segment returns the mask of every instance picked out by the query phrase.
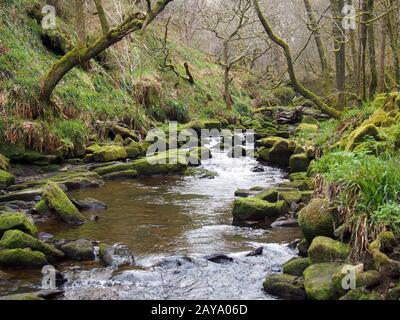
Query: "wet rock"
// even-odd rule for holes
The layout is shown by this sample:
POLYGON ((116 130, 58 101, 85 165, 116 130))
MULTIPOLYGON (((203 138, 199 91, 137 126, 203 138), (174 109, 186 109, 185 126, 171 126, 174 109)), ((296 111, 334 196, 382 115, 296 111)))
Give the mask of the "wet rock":
POLYGON ((188 257, 167 257, 169 258, 165 258, 161 261, 152 266, 155 267, 171 268, 180 267, 187 264, 193 264, 194 262, 192 258, 188 257))
POLYGON ((389 300, 396 301, 400 300, 400 285, 395 286, 397 287, 392 288, 387 292, 386 296, 386 300, 389 300))
POLYGON ((82 200, 77 200, 71 199, 72 203, 80 210, 105 210, 107 209, 107 205, 104 203, 98 200, 91 198, 86 198, 82 200))
POLYGON ((298 243, 297 248, 301 257, 305 257, 308 256, 308 250, 310 245, 308 241, 305 238, 298 243))
POLYGON ((265 172, 265 170, 264 166, 263 166, 260 164, 258 165, 253 168, 252 169, 251 171, 256 173, 265 172))
POLYGON ((268 276, 265 280, 263 284, 264 289, 267 293, 278 297, 282 299, 293 300, 306 300, 306 294, 304 288, 303 282, 301 278, 289 275, 283 274, 277 274, 275 275, 268 276))
POLYGON ((333 237, 334 229, 334 220, 332 210, 329 201, 325 199, 317 198, 311 201, 308 206, 301 210, 298 216, 299 224, 301 228, 306 239, 311 243, 315 237, 320 236, 333 237))
POLYGON ((303 277, 303 273, 311 264, 311 262, 309 258, 294 258, 289 261, 283 265, 283 273, 299 277, 303 277))
POLYGON ((14 229, 20 230, 35 237, 37 233, 37 229, 31 220, 23 213, 0 213, 0 238, 6 231, 14 229))
POLYGON ((223 254, 213 254, 211 255, 205 256, 204 258, 209 261, 218 264, 223 264, 233 262, 233 258, 223 254))
POLYGON ((340 292, 337 291, 333 283, 333 276, 343 268, 343 264, 333 263, 321 263, 317 264, 313 264, 304 271, 304 285, 308 298, 312 300, 335 300, 340 298, 340 292))
POLYGON ((126 265, 132 265, 134 262, 134 257, 127 247, 123 245, 117 244, 112 246, 104 244, 100 244, 99 249, 100 259, 103 264, 108 267, 112 266, 113 267, 118 267, 126 265))
POLYGON ((93 243, 91 241, 84 239, 80 239, 78 240, 69 242, 61 246, 60 250, 64 253, 66 257, 72 260, 80 261, 93 260, 95 259, 95 255, 93 243))
POLYGON ((246 198, 248 197, 257 195, 259 192, 260 191, 255 191, 247 189, 239 189, 234 192, 235 197, 241 197, 246 198))
POLYGON ((30 268, 41 267, 47 264, 47 260, 45 255, 41 252, 35 251, 30 250, 32 249, 6 249, 4 250, 0 250, 0 267, 25 267, 30 268))
POLYGON ((349 245, 343 243, 332 239, 327 237, 323 237, 319 236, 319 237, 314 238, 308 250, 308 254, 312 262, 315 263, 330 262, 345 261, 350 254, 350 249, 349 245))
POLYGON ((28 189, 30 190, 26 190, 8 193, 2 196, 0 196, 0 202, 22 201, 27 201, 27 202, 36 200, 38 196, 40 197, 43 191, 43 189, 28 189))
POLYGON ((107 162, 121 160, 126 159, 128 156, 127 152, 124 147, 115 145, 109 145, 107 146, 101 147, 94 152, 92 157, 94 161, 99 162, 107 162))
POLYGON ((52 234, 44 232, 40 232, 38 236, 39 240, 45 241, 53 239, 55 237, 52 234))
POLYGON ((260 256, 264 254, 263 253, 264 248, 262 247, 260 247, 255 250, 246 255, 246 257, 260 256))
POLYGON ((135 170, 123 170, 125 171, 116 172, 107 174, 102 177, 106 180, 117 180, 124 179, 122 180, 131 179, 136 179, 138 175, 138 172, 135 170))
POLYGON ((83 217, 79 211, 69 199, 59 186, 53 182, 50 181, 47 185, 42 194, 43 198, 47 203, 48 207, 62 220, 68 223, 75 224, 80 224, 84 223, 86 219, 83 217))
POLYGON ((308 157, 306 153, 302 153, 298 154, 295 154, 291 156, 289 161, 290 171, 292 173, 303 172, 307 172, 309 166, 311 161, 308 157))
POLYGON ((65 255, 61 251, 57 249, 53 246, 35 238, 19 230, 7 230, 3 235, 0 241, 0 248, 9 249, 16 249, 20 248, 21 249, 30 248, 33 250, 41 252, 45 254, 49 258, 61 258, 65 255))
POLYGON ((380 294, 375 292, 371 292, 367 290, 362 288, 358 288, 350 291, 344 296, 339 299, 342 300, 383 300, 383 298, 380 294))
POLYGON ((184 173, 185 176, 192 176, 201 179, 215 179, 218 175, 217 173, 203 168, 188 168, 184 173))
POLYGON ((143 155, 144 151, 142 147, 139 143, 132 141, 129 145, 125 146, 125 149, 129 158, 131 159, 135 159, 142 155, 143 155))
POLYGON ((297 219, 287 219, 283 220, 280 220, 276 221, 273 223, 271 225, 272 228, 293 228, 298 227, 298 223, 297 219))
POLYGON ((292 250, 295 250, 300 242, 303 240, 301 239, 295 239, 295 240, 291 242, 288 244, 288 248, 292 250))
POLYGON ((64 292, 61 290, 42 290, 42 291, 26 293, 9 295, 4 296, 0 297, 0 300, 17 301, 39 300, 51 300, 59 298, 61 298, 64 292))
POLYGON ((6 171, 2 170, 0 170, 0 190, 3 189, 5 189, 11 185, 15 183, 15 178, 13 175, 6 171))
POLYGON ((272 223, 275 220, 279 217, 287 213, 287 206, 284 201, 280 201, 273 203, 256 198, 241 198, 236 200, 235 199, 233 210, 233 218, 235 222, 244 221, 264 221, 268 224, 272 223))

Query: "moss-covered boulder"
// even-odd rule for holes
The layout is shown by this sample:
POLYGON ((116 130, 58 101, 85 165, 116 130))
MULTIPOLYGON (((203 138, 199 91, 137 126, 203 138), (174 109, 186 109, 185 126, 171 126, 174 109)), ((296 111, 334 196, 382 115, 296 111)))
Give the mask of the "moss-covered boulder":
POLYGON ((301 123, 296 129, 296 134, 309 133, 317 133, 319 129, 318 125, 306 123, 301 123))
POLYGON ((304 115, 301 123, 304 124, 319 125, 319 121, 317 120, 313 117, 309 115, 304 115))
POLYGON ((0 267, 24 267, 26 268, 41 267, 47 264, 47 260, 45 255, 41 252, 35 251, 30 250, 32 249, 7 249, 3 250, 0 250, 0 267))
POLYGON ((92 158, 94 161, 99 162, 108 162, 122 160, 128 158, 128 156, 127 152, 124 147, 116 145, 109 145, 107 146, 101 147, 94 152, 92 158))
POLYGON ((106 180, 118 180, 122 179, 124 180, 129 179, 133 179, 137 178, 138 172, 135 170, 123 170, 125 171, 121 171, 107 174, 102 177, 106 180))
POLYGON ((125 149, 127 153, 128 158, 133 159, 135 159, 142 155, 144 151, 139 143, 135 142, 131 142, 128 146, 125 147, 125 149))
POLYGON ((383 300, 382 296, 379 293, 375 292, 371 292, 363 288, 359 288, 349 291, 347 294, 340 298, 340 300, 351 300, 355 301, 362 300, 383 300))
POLYGON ((294 276, 301 277, 303 276, 303 272, 311 265, 311 262, 309 258, 294 258, 289 261, 283 265, 283 273, 286 274, 294 276))
POLYGON ((6 171, 2 170, 0 170, 0 190, 3 189, 5 189, 11 185, 13 185, 15 182, 15 178, 13 175, 6 171))
POLYGON ((275 144, 276 143, 281 141, 286 140, 286 139, 279 137, 274 136, 270 137, 267 137, 257 141, 257 143, 256 141, 257 146, 268 148, 272 148, 275 144))
POLYGON ((263 284, 264 289, 267 293, 278 297, 282 299, 293 300, 305 300, 306 296, 302 279, 298 277, 286 274, 280 275, 282 274, 276 274, 266 277, 266 278, 263 284))
POLYGON ((308 299, 315 300, 335 300, 340 298, 340 292, 337 291, 333 283, 333 277, 338 271, 342 269, 343 265, 336 263, 321 263, 317 264, 313 264, 304 271, 304 285, 305 289, 308 299))
POLYGON ((236 200, 235 199, 233 210, 233 218, 234 222, 247 221, 264 221, 268 224, 270 224, 279 217, 287 213, 288 209, 287 205, 284 201, 280 201, 273 203, 256 198, 241 198, 236 200))
POLYGON ((0 170, 7 171, 9 170, 9 161, 6 157, 1 154, 0 155, 0 170))
POLYGON ((280 102, 283 106, 287 106, 292 103, 296 95, 296 93, 292 88, 284 86, 274 89, 272 92, 273 97, 274 97, 280 101, 280 102))
POLYGON ((86 220, 84 216, 83 216, 63 191, 56 183, 49 181, 43 192, 42 196, 44 200, 46 200, 48 207, 62 220, 68 223, 75 224, 83 224, 86 220))
POLYGON ((390 118, 389 114, 382 109, 378 109, 371 115, 369 119, 364 122, 363 125, 366 125, 371 124, 377 127, 388 127, 394 124, 395 120, 391 117, 390 118))
POLYGON ((61 246, 61 250, 65 255, 68 259, 79 261, 95 260, 95 255, 93 243, 91 241, 83 239, 79 239, 79 240, 69 242, 61 246))
POLYGON ((289 165, 290 167, 290 171, 291 173, 302 172, 307 172, 309 166, 311 161, 308 157, 306 153, 301 153, 299 154, 295 154, 290 157, 289 165))
POLYGON ((386 300, 399 301, 400 299, 400 285, 397 285, 397 286, 389 290, 386 295, 386 300))
POLYGON ((137 160, 132 163, 132 168, 137 171, 139 175, 149 175, 166 174, 183 172, 188 168, 187 162, 187 158, 183 157, 179 155, 174 157, 167 156, 164 154, 160 154, 162 155, 158 155, 137 160))
POLYGON ((359 127, 350 134, 346 147, 347 152, 348 151, 353 151, 357 146, 358 145, 363 142, 368 138, 372 138, 376 140, 378 140, 379 133, 378 129, 375 125, 371 124, 367 124, 359 127))
POLYGON ((297 248, 298 252, 299 250, 299 256, 302 257, 307 257, 308 255, 308 250, 310 245, 308 241, 306 239, 303 239, 298 243, 297 248))
POLYGON ((61 258, 65 255, 61 251, 57 249, 53 246, 35 238, 19 230, 10 230, 6 231, 0 241, 0 248, 5 249, 15 249, 19 248, 22 249, 26 248, 30 248, 35 251, 39 251, 43 253, 48 257, 53 258, 61 258))
POLYGON ((329 200, 320 198, 314 198, 308 205, 308 206, 301 210, 298 216, 299 224, 305 237, 310 244, 315 237, 320 236, 333 237, 334 233, 334 216, 332 210, 330 206, 329 200))
POLYGON ((312 263, 334 262, 345 261, 348 257, 350 253, 350 247, 346 244, 332 239, 327 237, 317 236, 312 242, 308 250, 308 254, 312 263))
MULTIPOLYGON (((286 140, 282 140, 277 142, 276 142, 273 147, 269 150, 267 159, 263 159, 273 164, 274 164, 282 166, 288 166, 289 164, 290 158, 294 151, 295 147, 292 142, 290 142, 286 140)), ((260 155, 261 157, 261 152, 260 155)))
POLYGON ((20 230, 30 235, 35 236, 38 231, 32 221, 23 213, 0 213, 0 238, 6 231, 14 229, 20 230))

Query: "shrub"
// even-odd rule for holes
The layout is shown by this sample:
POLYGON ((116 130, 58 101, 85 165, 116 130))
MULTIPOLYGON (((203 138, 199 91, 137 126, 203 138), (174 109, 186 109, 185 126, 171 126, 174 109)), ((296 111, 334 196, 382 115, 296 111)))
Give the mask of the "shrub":
POLYGON ((282 105, 286 106, 291 104, 296 95, 295 91, 292 88, 288 87, 279 87, 275 89, 274 89, 272 93, 275 98, 279 99, 282 105))

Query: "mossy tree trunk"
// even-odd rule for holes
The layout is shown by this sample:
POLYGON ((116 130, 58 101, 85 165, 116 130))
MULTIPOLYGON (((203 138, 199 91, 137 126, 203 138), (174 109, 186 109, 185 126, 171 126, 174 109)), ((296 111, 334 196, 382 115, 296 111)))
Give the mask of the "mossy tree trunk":
POLYGON ((367 0, 362 0, 361 4, 360 39, 360 54, 359 58, 360 72, 359 88, 358 91, 359 95, 362 100, 366 100, 367 95, 366 91, 366 61, 367 39, 368 34, 367 31, 367 12, 368 8, 367 4, 367 0))
POLYGON ((99 18, 100 22, 103 32, 104 36, 109 30, 109 25, 104 8, 102 2, 102 0, 94 0, 96 6, 97 14, 99 18))
POLYGON ((165 8, 172 0, 159 0, 150 11, 146 15, 140 12, 133 13, 128 17, 118 26, 109 30, 106 34, 101 36, 96 40, 88 45, 81 47, 78 45, 54 64, 49 72, 41 82, 40 99, 42 103, 49 104, 52 93, 58 84, 67 73, 75 67, 84 63, 95 57, 100 53, 121 40, 133 32, 140 30, 146 25, 152 22, 165 8))
POLYGON ((367 0, 368 18, 369 23, 367 24, 368 44, 370 71, 371 77, 369 89, 369 97, 372 101, 376 92, 377 86, 377 73, 376 58, 375 41, 374 24, 371 20, 373 19, 374 13, 373 15, 374 5, 374 0, 367 0))
POLYGON ((305 88, 298 80, 295 73, 293 62, 289 45, 285 41, 275 34, 271 27, 270 23, 261 11, 258 0, 252 0, 255 9, 258 17, 264 29, 268 36, 272 41, 283 49, 287 64, 289 76, 294 87, 296 91, 303 95, 304 97, 313 101, 316 106, 323 112, 329 115, 334 118, 340 118, 340 114, 339 112, 322 101, 321 98, 311 91, 305 88))
MULTIPOLYGON (((387 22, 388 34, 390 41, 390 45, 392 53, 393 65, 395 77, 395 81, 397 82, 397 86, 400 86, 400 58, 399 54, 400 54, 398 37, 398 33, 396 19, 397 21, 396 16, 397 11, 393 12, 395 13, 389 13, 387 17, 387 22)), ((389 4, 389 7, 393 7, 395 5, 395 1, 391 0, 389 4)))
POLYGON ((377 91, 380 93, 385 91, 385 61, 386 57, 387 31, 387 26, 385 22, 383 22, 381 26, 382 30, 381 44, 380 49, 380 67, 378 80, 378 84, 377 91))

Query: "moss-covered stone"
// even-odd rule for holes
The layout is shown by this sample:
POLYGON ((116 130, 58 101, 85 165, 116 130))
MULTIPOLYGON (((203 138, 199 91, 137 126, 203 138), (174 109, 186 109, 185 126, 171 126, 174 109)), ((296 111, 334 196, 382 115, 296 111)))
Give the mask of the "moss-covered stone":
POLYGON ((282 166, 288 166, 290 158, 293 153, 294 149, 292 150, 291 142, 290 142, 286 140, 282 140, 277 142, 276 142, 273 147, 269 150, 268 161, 270 163, 282 166))
POLYGON ((342 300, 383 300, 382 296, 378 293, 374 292, 371 292, 367 290, 362 288, 358 288, 350 291, 344 296, 339 299, 342 300))
POLYGON ((0 213, 0 236, 2 236, 6 231, 14 229, 20 230, 33 236, 36 236, 38 230, 30 219, 23 213, 0 213))
POLYGON ((273 203, 256 198, 243 198, 235 200, 233 210, 233 215, 234 221, 264 221, 267 223, 271 223, 277 218, 287 213, 288 207, 284 201, 280 201, 273 203))
POLYGON ((340 296, 340 292, 338 292, 334 286, 333 281, 333 277, 337 271, 342 269, 342 265, 337 263, 320 263, 318 264, 314 264, 307 268, 304 272, 304 285, 306 293, 308 298, 312 300, 337 300, 340 296))
POLYGON ((21 294, 14 294, 0 297, 0 300, 7 301, 40 301, 45 300, 37 295, 37 294, 28 293, 25 293, 21 294))
POLYGON ((41 199, 40 201, 36 203, 35 207, 34 207, 36 212, 41 215, 46 215, 50 213, 51 211, 51 210, 48 205, 47 201, 45 199, 41 199))
POLYGON ((43 192, 42 197, 46 200, 48 205, 55 214, 62 220, 68 223, 75 224, 83 224, 86 220, 76 207, 73 204, 67 196, 63 191, 56 183, 49 181, 43 192))
POLYGON ((307 257, 308 255, 308 250, 310 245, 308 241, 305 239, 303 239, 298 243, 297 248, 301 257, 307 257))
POLYGON ((367 137, 374 138, 374 139, 378 138, 379 134, 378 128, 374 125, 373 124, 369 124, 367 125, 361 126, 352 132, 349 136, 346 148, 347 151, 353 151, 357 145, 358 145, 363 142, 364 142, 367 137))
POLYGON ((132 159, 136 159, 137 158, 143 154, 143 150, 140 144, 136 142, 132 142, 127 146, 125 147, 126 153, 127 151, 128 158, 132 159))
POLYGON ((318 126, 319 124, 318 120, 317 120, 313 117, 309 115, 304 115, 301 123, 305 124, 309 124, 318 126))
POLYGON ((289 261, 283 265, 283 273, 286 274, 301 277, 303 276, 303 272, 311 265, 310 259, 308 258, 294 258, 289 261))
POLYGON ((0 170, 7 171, 9 170, 9 161, 6 157, 1 154, 0 155, 0 170))
POLYGON ((265 280, 263 284, 264 289, 267 293, 278 297, 282 299, 293 300, 306 300, 306 295, 305 293, 302 279, 298 277, 286 274, 280 275, 279 273, 274 275, 268 276, 265 280))
POLYGON ((296 154, 292 155, 289 162, 290 170, 291 173, 302 172, 307 172, 309 166, 311 161, 308 157, 306 153, 302 153, 300 154, 296 154))
POLYGON ((386 300, 399 301, 400 299, 400 285, 397 285, 397 286, 389 290, 386 295, 386 300))
POLYGON ((346 244, 332 239, 327 237, 317 236, 312 242, 308 250, 308 252, 311 262, 314 263, 332 262, 345 261, 348 257, 350 253, 350 247, 346 244))
POLYGON ((292 103, 296 95, 295 91, 291 88, 289 87, 283 86, 277 88, 272 91, 272 95, 277 99, 278 99, 283 106, 287 106, 292 103))
POLYGON ((280 141, 287 140, 280 137, 273 136, 271 137, 267 137, 257 141, 257 146, 268 148, 272 148, 275 144, 276 143, 280 141))
POLYGON ((7 249, 15 249, 19 248, 22 249, 27 248, 31 248, 32 250, 39 251, 45 254, 46 256, 56 258, 61 258, 65 255, 61 251, 57 249, 53 246, 35 238, 19 230, 7 230, 4 234, 0 241, 0 248, 7 249))
POLYGON ((83 239, 79 239, 79 240, 69 242, 65 244, 60 248, 63 253, 64 253, 66 257, 72 260, 81 261, 94 260, 95 258, 94 247, 92 242, 88 240, 83 239))
POLYGON ((305 237, 310 244, 315 237, 320 236, 333 237, 334 233, 334 217, 328 200, 320 198, 314 198, 308 205, 308 206, 301 210, 298 216, 299 224, 305 237))
POLYGON ((319 129, 318 126, 319 125, 305 123, 301 123, 296 129, 296 134, 305 133, 317 133, 319 129))
POLYGON ((3 267, 41 267, 47 264, 47 260, 45 255, 41 252, 33 251, 29 249, 7 249, 5 250, 0 250, 0 266, 3 267))
POLYGON ((107 174, 102 177, 106 180, 110 180, 129 179, 133 179, 137 178, 138 172, 135 170, 123 170, 125 171, 121 171, 107 174))
POLYGON ((390 114, 386 113, 383 109, 379 109, 373 113, 368 120, 367 120, 362 124, 365 125, 371 124, 377 127, 388 127, 394 124, 395 120, 388 115, 390 114))
POLYGON ((2 170, 0 170, 0 190, 3 189, 5 189, 11 185, 15 183, 15 178, 13 175, 6 171, 2 170))
POLYGON ((92 154, 97 151, 101 149, 101 146, 95 143, 91 144, 90 146, 86 147, 86 153, 91 154, 92 154))
POLYGON ((110 145, 102 147, 101 147, 93 153, 93 160, 97 162, 108 162, 122 160, 127 158, 128 156, 127 152, 124 147, 115 145, 110 145))

